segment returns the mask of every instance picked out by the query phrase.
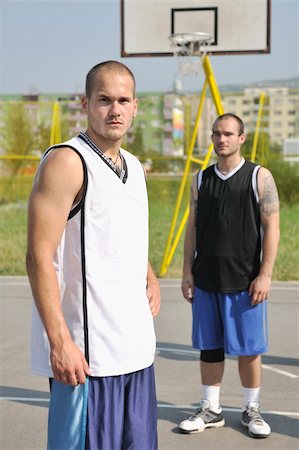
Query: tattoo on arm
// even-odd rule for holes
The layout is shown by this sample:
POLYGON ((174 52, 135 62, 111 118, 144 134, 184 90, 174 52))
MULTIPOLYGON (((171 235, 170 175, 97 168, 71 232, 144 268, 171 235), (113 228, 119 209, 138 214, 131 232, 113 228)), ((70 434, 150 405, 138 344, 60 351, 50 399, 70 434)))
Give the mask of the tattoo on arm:
POLYGON ((266 175, 264 183, 264 190, 262 198, 260 200, 260 208, 261 214, 268 216, 279 211, 279 199, 277 189, 273 178, 271 174, 270 173, 266 175))

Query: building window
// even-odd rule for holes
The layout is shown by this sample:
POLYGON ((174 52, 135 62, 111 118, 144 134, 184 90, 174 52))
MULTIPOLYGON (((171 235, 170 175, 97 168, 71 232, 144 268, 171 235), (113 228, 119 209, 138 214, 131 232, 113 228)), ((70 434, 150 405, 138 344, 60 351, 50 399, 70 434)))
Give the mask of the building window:
POLYGON ((278 98, 274 98, 276 99, 273 99, 273 103, 276 105, 281 105, 283 103, 282 99, 278 98))

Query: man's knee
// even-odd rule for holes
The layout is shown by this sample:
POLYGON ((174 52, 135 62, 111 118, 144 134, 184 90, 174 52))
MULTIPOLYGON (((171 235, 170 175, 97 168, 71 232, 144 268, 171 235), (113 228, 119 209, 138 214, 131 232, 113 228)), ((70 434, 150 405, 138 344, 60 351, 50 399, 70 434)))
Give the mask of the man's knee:
POLYGON ((207 350, 201 350, 200 359, 201 361, 211 363, 221 362, 224 361, 225 357, 224 350, 223 348, 217 348, 219 349, 207 350))

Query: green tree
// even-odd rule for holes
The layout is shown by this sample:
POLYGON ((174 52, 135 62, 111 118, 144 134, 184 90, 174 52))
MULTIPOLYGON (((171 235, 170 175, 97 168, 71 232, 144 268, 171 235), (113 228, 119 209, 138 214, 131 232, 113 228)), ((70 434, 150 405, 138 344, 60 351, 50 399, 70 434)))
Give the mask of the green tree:
POLYGON ((140 157, 144 156, 145 154, 144 144, 143 133, 142 127, 139 124, 134 130, 133 139, 131 143, 127 143, 128 150, 134 154, 140 157))
MULTIPOLYGON (((0 146, 3 150, 4 155, 12 156, 15 155, 27 155, 31 154, 35 147, 34 141, 35 141, 31 122, 23 102, 17 102, 13 103, 7 103, 4 107, 4 113, 2 126, 0 132, 0 146)), ((4 163, 11 173, 16 173, 19 167, 23 164, 23 160, 6 159, 4 163)))
MULTIPOLYGON (((50 145, 51 128, 51 124, 47 124, 44 120, 38 125, 35 137, 35 149, 43 153, 50 145)), ((61 122, 61 141, 63 142, 70 139, 70 129, 69 124, 68 117, 62 117, 61 122)))
POLYGON ((51 126, 46 124, 45 122, 41 122, 38 126, 36 136, 36 149, 42 153, 49 147, 50 143, 51 130, 51 126))

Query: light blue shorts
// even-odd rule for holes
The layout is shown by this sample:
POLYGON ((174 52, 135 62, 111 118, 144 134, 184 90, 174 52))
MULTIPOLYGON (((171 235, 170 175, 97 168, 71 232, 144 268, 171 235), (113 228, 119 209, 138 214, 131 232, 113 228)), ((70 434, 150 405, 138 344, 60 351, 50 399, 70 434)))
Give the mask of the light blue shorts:
POLYGON ((225 353, 231 355, 257 355, 268 351, 267 300, 254 306, 251 305, 251 298, 247 291, 238 293, 229 293, 207 292, 195 287, 194 299, 192 305, 192 342, 194 348, 204 350, 211 350, 220 348, 224 348, 225 353))

